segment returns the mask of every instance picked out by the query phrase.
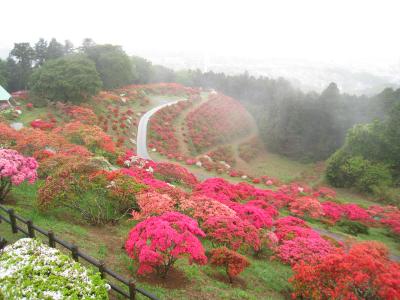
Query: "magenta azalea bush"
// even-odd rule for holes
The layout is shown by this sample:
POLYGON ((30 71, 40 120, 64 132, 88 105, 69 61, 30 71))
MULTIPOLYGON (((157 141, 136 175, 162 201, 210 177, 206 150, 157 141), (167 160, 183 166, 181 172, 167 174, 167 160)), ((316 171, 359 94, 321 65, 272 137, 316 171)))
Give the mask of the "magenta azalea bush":
POLYGON ((138 274, 144 274, 156 271, 158 275, 164 278, 174 263, 181 258, 188 257, 189 263, 206 264, 208 259, 205 255, 205 251, 198 237, 205 237, 205 233, 199 228, 196 221, 185 215, 175 212, 170 212, 156 217, 151 217, 137 224, 130 232, 127 240, 125 246, 126 251, 130 257, 139 262, 138 274))
POLYGON ((4 201, 5 198, 11 189, 13 185, 18 185, 26 180, 30 183, 34 183, 37 178, 37 172, 38 164, 34 158, 30 157, 26 157, 18 153, 17 151, 9 149, 0 149, 0 202, 4 201))

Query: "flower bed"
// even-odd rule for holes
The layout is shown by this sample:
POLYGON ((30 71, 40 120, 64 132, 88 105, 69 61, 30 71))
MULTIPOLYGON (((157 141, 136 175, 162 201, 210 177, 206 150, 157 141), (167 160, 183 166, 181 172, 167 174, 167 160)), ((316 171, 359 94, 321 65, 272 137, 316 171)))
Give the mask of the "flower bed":
POLYGON ((51 248, 33 239, 23 238, 11 245, 5 247, 0 256, 0 289, 6 299, 108 299, 108 292, 109 286, 101 279, 100 274, 96 273, 84 267, 56 249, 51 248))
POLYGON ((250 119, 246 117, 248 114, 245 108, 237 101, 231 98, 221 94, 211 94, 207 102, 198 107, 197 109, 189 113, 186 119, 189 132, 189 136, 192 142, 194 152, 200 152, 206 149, 226 142, 235 137, 241 136, 249 132, 251 126, 250 119))

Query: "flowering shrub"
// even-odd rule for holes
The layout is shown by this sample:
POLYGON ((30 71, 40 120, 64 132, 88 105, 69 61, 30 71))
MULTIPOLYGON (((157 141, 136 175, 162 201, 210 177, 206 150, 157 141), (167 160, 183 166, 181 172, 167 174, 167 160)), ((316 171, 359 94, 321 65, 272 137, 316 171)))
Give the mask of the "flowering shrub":
POLYGON ((315 231, 308 227, 304 221, 295 217, 288 216, 277 220, 274 224, 276 237, 278 238, 279 243, 276 249, 276 253, 277 257, 284 262, 292 265, 300 261, 306 261, 310 262, 320 258, 332 252, 335 248, 328 241, 324 239, 315 231))
POLYGON ((176 201, 167 195, 163 194, 160 194, 156 192, 148 192, 137 195, 137 202, 139 207, 140 213, 133 211, 132 213, 133 219, 137 220, 144 219, 148 217, 156 215, 160 215, 166 212, 170 212, 175 211, 176 201))
POLYGON ((378 220, 379 220, 379 222, 389 227, 394 235, 397 237, 400 237, 400 209, 394 206, 383 206, 385 207, 377 206, 372 206, 368 208, 368 213, 373 217, 378 220))
POLYGON ((273 222, 272 221, 272 217, 262 209, 251 205, 236 205, 232 207, 234 208, 233 209, 242 220, 246 220, 258 229, 261 228, 268 228, 272 227, 273 222))
POLYGON ((189 113, 186 118, 186 123, 188 127, 188 131, 191 142, 194 148, 194 152, 199 152, 210 147, 227 142, 228 140, 238 136, 241 136, 249 132, 251 126, 250 119, 246 110, 239 102, 231 98, 221 94, 211 94, 208 101, 189 113))
POLYGON ((289 208, 291 213, 298 216, 303 217, 305 216, 313 218, 319 218, 324 215, 323 214, 323 210, 320 203, 318 199, 306 196, 302 196, 304 197, 299 197, 294 199, 294 201, 290 203, 289 208))
POLYGON ((240 254, 225 247, 215 249, 211 250, 211 257, 210 261, 211 265, 224 267, 231 284, 233 282, 233 278, 242 272, 246 268, 251 264, 246 257, 240 254))
POLYGON ((65 124, 62 128, 57 128, 53 131, 56 133, 59 133, 66 137, 71 142, 79 145, 83 145, 93 152, 94 152, 98 149, 100 149, 110 153, 115 153, 115 145, 111 138, 106 134, 104 133, 102 129, 97 126, 90 125, 84 124, 79 121, 69 123, 65 124))
POLYGON ((179 259, 187 257, 190 263, 206 264, 207 260, 203 246, 197 237, 205 237, 204 233, 198 226, 196 221, 186 216, 176 212, 170 212, 157 217, 151 217, 137 224, 130 232, 125 245, 125 249, 130 257, 139 262, 138 274, 143 274, 156 271, 161 277, 165 277, 173 264, 179 259))
POLYGON ((11 189, 13 185, 18 185, 26 180, 30 183, 34 183, 37 178, 37 171, 38 165, 35 159, 31 157, 25 157, 19 154, 17 151, 9 149, 0 149, 0 202, 4 201, 5 198, 11 189))
POLYGON ((333 252, 335 248, 327 241, 318 235, 312 237, 303 237, 299 236, 292 239, 287 240, 283 240, 277 248, 277 256, 282 262, 287 263, 293 265, 301 261, 306 262, 312 262, 315 260, 320 259, 329 254, 333 252))
POLYGON ((119 172, 111 172, 99 171, 95 163, 89 159, 82 159, 73 161, 68 164, 63 164, 59 169, 46 179, 45 184, 39 188, 38 202, 39 206, 42 210, 46 210, 52 207, 63 207, 71 209, 81 214, 83 219, 92 224, 102 224, 112 222, 116 222, 127 213, 132 210, 139 209, 136 200, 136 195, 146 187, 131 177, 119 172))
POLYGON ((154 175, 160 177, 164 181, 171 183, 173 183, 177 181, 188 186, 193 187, 198 183, 197 178, 185 168, 180 166, 176 164, 168 163, 158 163, 154 169, 154 175))
POLYGON ((91 270, 74 261, 69 257, 63 254, 58 250, 47 246, 34 239, 23 238, 11 245, 5 247, 0 258, 0 289, 5 298, 3 299, 52 299, 56 300, 61 299, 108 299, 108 293, 109 285, 101 278, 99 273, 95 273, 91 270))
POLYGON ((353 221, 358 221, 364 223, 370 223, 374 221, 369 214, 368 211, 362 208, 355 204, 339 204, 331 201, 327 201, 322 203, 322 208, 325 216, 333 222, 336 222, 343 218, 353 221))
POLYGON ((236 214, 236 212, 225 205, 215 200, 202 195, 196 195, 189 198, 183 198, 180 202, 180 209, 186 213, 192 216, 192 217, 201 221, 205 221, 211 217, 234 217, 236 214))
POLYGON ((173 125, 176 118, 185 110, 192 106, 193 101, 189 100, 187 101, 181 101, 173 105, 168 106, 156 112, 151 119, 150 126, 150 135, 149 144, 151 148, 155 148, 161 155, 166 155, 170 158, 183 158, 179 144, 178 138, 177 138, 175 133, 177 129, 173 125))
POLYGON ((375 242, 364 242, 353 246, 348 253, 340 250, 326 256, 321 260, 312 263, 302 262, 294 267, 294 276, 290 279, 294 288, 294 296, 301 297, 307 299, 396 299, 400 299, 400 264, 389 260, 387 250, 382 244, 375 242))
POLYGON ((238 217, 228 217, 219 216, 215 217, 210 217, 203 223, 202 227, 206 233, 208 238, 214 242, 220 245, 225 246, 235 251, 241 248, 246 248, 250 247, 256 251, 258 251, 261 247, 259 238, 257 228, 248 222, 243 220, 238 217))
POLYGON ((44 130, 50 130, 54 128, 55 127, 55 123, 53 122, 49 122, 39 119, 33 120, 30 124, 32 128, 44 130))
POLYGON ((67 114, 69 116, 78 121, 85 124, 94 125, 98 122, 98 119, 96 115, 93 111, 92 109, 86 107, 78 106, 66 106, 64 110, 67 114))

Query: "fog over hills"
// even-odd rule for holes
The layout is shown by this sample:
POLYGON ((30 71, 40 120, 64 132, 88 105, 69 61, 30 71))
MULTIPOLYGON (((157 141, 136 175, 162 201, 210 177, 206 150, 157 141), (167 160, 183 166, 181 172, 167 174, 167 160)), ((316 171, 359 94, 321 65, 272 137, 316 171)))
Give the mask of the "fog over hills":
POLYGON ((377 93, 387 87, 400 87, 400 60, 397 64, 383 63, 380 65, 346 64, 306 61, 308 60, 280 59, 274 59, 227 57, 208 56, 192 54, 187 56, 183 53, 168 54, 168 55, 157 53, 143 53, 142 56, 146 57, 156 64, 160 64, 176 70, 189 68, 194 69, 198 68, 204 71, 224 72, 228 74, 236 74, 248 71, 250 75, 259 76, 265 76, 274 78, 283 77, 291 81, 293 85, 304 91, 315 91, 320 92, 331 82, 336 82, 341 91, 351 94, 355 94, 359 95, 364 94, 369 95, 377 93))

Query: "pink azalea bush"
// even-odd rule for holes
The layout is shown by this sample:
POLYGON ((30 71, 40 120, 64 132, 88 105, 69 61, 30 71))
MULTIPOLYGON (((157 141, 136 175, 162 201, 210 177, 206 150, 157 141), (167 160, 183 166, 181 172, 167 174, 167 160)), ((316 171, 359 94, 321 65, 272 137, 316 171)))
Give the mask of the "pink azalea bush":
POLYGON ((130 231, 125 247, 127 254, 139 263, 138 274, 143 274, 155 272, 164 278, 172 266, 178 259, 188 257, 189 263, 206 264, 207 260, 204 249, 198 237, 205 237, 205 233, 199 228, 196 221, 185 215, 175 212, 171 212, 155 217, 151 217, 139 223, 130 231))
POLYGON ((317 259, 319 259, 333 252, 336 249, 330 243, 319 235, 319 233, 310 228, 304 221, 298 218, 289 216, 279 219, 274 223, 275 227, 275 233, 278 240, 278 245, 276 248, 276 256, 285 263, 293 265, 300 261, 304 261, 311 262, 317 259))
POLYGON ((224 217, 219 216, 215 217, 210 217, 207 221, 203 223, 202 227, 206 233, 208 238, 215 243, 220 245, 225 246, 235 251, 241 248, 246 248, 250 247, 256 251, 259 251, 261 246, 257 228, 248 222, 243 220, 238 217, 224 217))
POLYGON ((138 220, 144 219, 148 217, 156 215, 160 215, 166 212, 171 212, 175 210, 176 201, 169 196, 165 194, 161 194, 156 192, 145 192, 147 193, 142 193, 136 196, 138 205, 140 210, 140 212, 133 211, 132 214, 133 219, 138 220))
POLYGON ((30 157, 26 157, 18 153, 17 151, 9 149, 0 149, 0 202, 4 201, 5 197, 11 189, 12 185, 18 185, 26 180, 30 183, 34 183, 37 178, 37 172, 38 164, 34 158, 30 157))
POLYGON ((211 217, 222 217, 220 216, 232 217, 236 216, 236 212, 227 206, 211 198, 204 196, 200 195, 196 195, 189 198, 183 198, 180 203, 180 209, 190 215, 194 218, 201 221, 205 221, 211 217))

